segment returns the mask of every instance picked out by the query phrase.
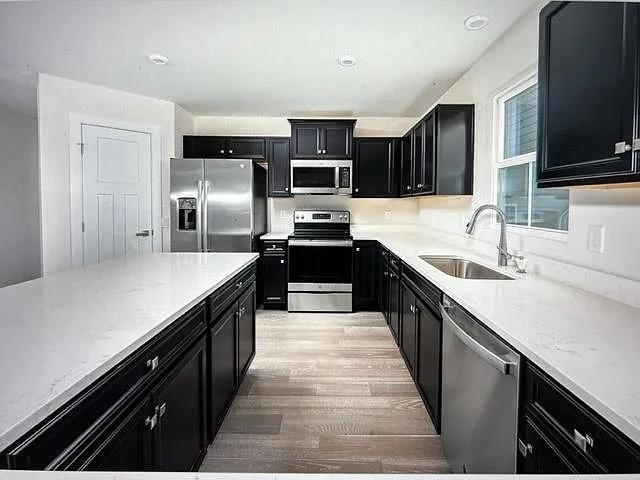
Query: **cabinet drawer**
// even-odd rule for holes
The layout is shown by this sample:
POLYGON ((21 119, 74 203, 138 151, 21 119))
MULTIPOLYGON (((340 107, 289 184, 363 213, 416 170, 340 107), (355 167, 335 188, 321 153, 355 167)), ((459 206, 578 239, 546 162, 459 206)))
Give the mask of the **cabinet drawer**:
POLYGON ((263 251, 266 255, 266 253, 285 253, 287 248, 287 241, 276 240, 278 241, 263 241, 263 251))
POLYGON ((403 278, 423 299, 434 312, 439 312, 439 307, 441 299, 441 291, 422 276, 409 267, 405 266, 403 269, 403 278))
POLYGON ((597 470, 608 473, 640 473, 640 449, 633 445, 631 441, 618 432, 566 390, 534 366, 527 363, 525 378, 525 403, 526 413, 532 417, 537 418, 542 425, 546 425, 575 450, 580 457, 584 457, 585 462, 594 464, 597 470))
POLYGON ((254 282, 256 278, 256 268, 255 263, 248 267, 225 284, 209 297, 209 317, 211 321, 215 321, 234 301, 236 301, 240 294, 254 282))

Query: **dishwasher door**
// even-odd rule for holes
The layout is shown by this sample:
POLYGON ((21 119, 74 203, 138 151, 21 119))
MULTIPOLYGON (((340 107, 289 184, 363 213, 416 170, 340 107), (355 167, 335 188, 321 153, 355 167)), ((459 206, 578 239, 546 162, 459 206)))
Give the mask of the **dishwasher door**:
POLYGON ((442 439, 445 454, 454 473, 493 474, 516 474, 518 385, 520 365, 520 356, 444 295, 441 307, 443 323, 442 421, 442 439))

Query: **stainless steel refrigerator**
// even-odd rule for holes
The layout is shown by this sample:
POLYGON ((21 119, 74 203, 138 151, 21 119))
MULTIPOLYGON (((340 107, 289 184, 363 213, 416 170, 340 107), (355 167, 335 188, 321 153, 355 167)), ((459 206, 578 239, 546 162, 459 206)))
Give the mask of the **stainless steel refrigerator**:
POLYGON ((170 168, 171 248, 172 252, 244 252, 257 251, 257 238, 266 231, 267 226, 266 169, 250 160, 234 159, 171 159, 170 168))

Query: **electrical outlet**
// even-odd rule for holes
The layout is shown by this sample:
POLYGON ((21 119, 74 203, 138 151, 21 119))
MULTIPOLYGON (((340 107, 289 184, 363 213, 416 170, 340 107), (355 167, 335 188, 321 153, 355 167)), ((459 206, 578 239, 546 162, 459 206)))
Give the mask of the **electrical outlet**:
POLYGON ((280 213, 280 217, 281 219, 285 219, 289 217, 290 215, 290 214, 289 210, 283 209, 281 209, 279 213, 280 213))
POLYGON ((391 221, 392 219, 392 211, 388 210, 387 209, 384 213, 384 217, 386 221, 391 221))
POLYGON ((588 232, 588 246, 587 244, 588 251, 601 254, 604 252, 605 227, 601 225, 590 225, 588 232))

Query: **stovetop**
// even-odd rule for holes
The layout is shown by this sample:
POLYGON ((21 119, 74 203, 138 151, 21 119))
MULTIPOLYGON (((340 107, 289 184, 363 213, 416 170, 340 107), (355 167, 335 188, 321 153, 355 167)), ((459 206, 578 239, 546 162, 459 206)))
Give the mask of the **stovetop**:
POLYGON ((350 214, 348 211, 328 210, 296 210, 294 213, 294 232, 288 238, 339 239, 352 239, 350 232, 350 214))

